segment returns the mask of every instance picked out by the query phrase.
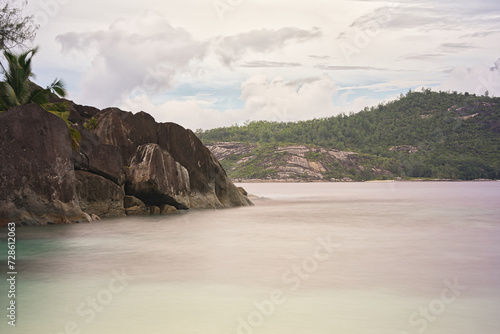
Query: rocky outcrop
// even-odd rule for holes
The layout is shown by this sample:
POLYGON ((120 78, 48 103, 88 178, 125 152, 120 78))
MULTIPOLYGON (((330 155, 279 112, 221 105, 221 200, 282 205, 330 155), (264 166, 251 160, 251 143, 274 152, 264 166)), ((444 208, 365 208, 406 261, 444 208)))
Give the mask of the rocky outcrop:
POLYGON ((151 143, 157 143, 156 129, 157 125, 153 117, 148 114, 141 112, 134 114, 130 112, 124 112, 117 108, 109 108, 103 110, 97 114, 98 124, 94 132, 96 136, 100 139, 102 143, 113 146, 118 148, 124 162, 127 166, 131 158, 135 153, 137 148, 141 145, 151 143))
POLYGON ((87 220, 80 207, 76 193, 76 179, 73 164, 70 158, 72 150, 70 137, 68 129, 63 120, 35 105, 28 105, 15 108, 0 114, 0 225, 15 222, 30 224, 63 223, 87 220))
POLYGON ((220 160, 226 159, 232 156, 238 156, 247 154, 254 150, 258 146, 255 144, 251 144, 236 142, 217 142, 207 146, 208 149, 220 160))
POLYGON ((245 194, 237 189, 215 157, 191 131, 173 123, 157 124, 151 116, 143 112, 133 114, 112 107, 101 111, 92 107, 82 106, 70 102, 70 117, 82 136, 78 153, 72 150, 68 128, 63 120, 34 105, 19 107, 0 114, 0 225, 10 222, 39 224, 72 222, 92 220, 92 217, 112 217, 141 214, 160 214, 175 213, 178 209, 201 208, 219 208, 248 205, 253 205, 245 194), (89 131, 82 125, 93 116, 98 120, 97 127, 89 131), (137 201, 130 204, 132 194, 137 201))
POLYGON ((389 149, 390 151, 406 153, 409 154, 418 152, 419 148, 414 146, 408 145, 397 145, 399 146, 394 146, 389 149))
POLYGON ((122 157, 121 150, 116 146, 103 143, 95 134, 91 133, 82 126, 79 128, 82 138, 78 152, 73 151, 72 155, 72 159, 74 163, 75 169, 87 171, 97 174, 110 180, 119 185, 123 184, 125 180, 124 162, 122 157))
POLYGON ((373 164, 370 159, 354 152, 314 147, 306 145, 297 145, 281 146, 277 144, 260 145, 234 142, 218 142, 207 145, 219 161, 223 161, 230 176, 238 180, 281 181, 285 182, 310 181, 348 181, 381 178, 391 176, 391 172, 373 164))
POLYGON ((163 204, 168 204, 179 209, 186 209, 191 207, 189 197, 190 188, 189 175, 186 169, 180 164, 165 150, 156 144, 146 144, 138 147, 136 153, 131 160, 130 165, 127 169, 127 178, 125 186, 127 193, 140 199, 144 202, 158 207, 163 204))
POLYGON ((76 191, 79 201, 81 209, 89 215, 95 214, 101 218, 108 217, 116 217, 125 216, 124 201, 125 194, 122 188, 113 182, 99 175, 83 171, 78 170, 75 171, 76 177, 76 191))
POLYGON ((149 210, 144 203, 139 199, 133 196, 127 195, 124 198, 124 205, 126 213, 126 215, 144 215, 149 214, 149 210))
POLYGON ((246 196, 242 195, 227 176, 225 171, 215 157, 210 151, 196 136, 191 130, 186 130, 182 127, 174 123, 163 123, 158 125, 158 144, 169 152, 176 161, 186 168, 189 174, 190 186, 190 199, 191 207, 204 208, 230 207, 235 206, 252 205, 246 196))

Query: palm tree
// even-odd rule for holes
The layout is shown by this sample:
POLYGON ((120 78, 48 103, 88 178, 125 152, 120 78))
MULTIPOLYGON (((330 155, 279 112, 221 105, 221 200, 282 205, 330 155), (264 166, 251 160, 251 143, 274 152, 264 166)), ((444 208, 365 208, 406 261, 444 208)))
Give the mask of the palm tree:
POLYGON ((9 51, 4 51, 4 56, 7 61, 7 68, 0 63, 4 76, 4 81, 0 83, 0 96, 4 105, 8 108, 31 103, 35 103, 43 107, 50 107, 50 93, 54 94, 60 97, 65 97, 66 91, 64 84, 61 80, 56 79, 51 85, 44 89, 33 84, 29 79, 34 77, 31 67, 31 62, 32 58, 37 52, 39 48, 35 48, 23 53, 19 55, 15 55, 9 51))
POLYGON ((73 149, 78 150, 79 143, 81 139, 80 133, 72 127, 72 123, 68 121, 69 111, 69 105, 65 102, 50 102, 51 94, 64 98, 66 94, 65 86, 62 80, 57 79, 50 85, 44 89, 31 82, 29 78, 34 78, 31 66, 32 57, 38 52, 38 47, 17 55, 12 53, 8 50, 4 51, 4 56, 7 61, 7 68, 0 63, 4 76, 4 81, 0 83, 0 112, 7 110, 14 107, 31 103, 35 103, 44 109, 58 116, 64 120, 68 126, 71 136, 73 149))

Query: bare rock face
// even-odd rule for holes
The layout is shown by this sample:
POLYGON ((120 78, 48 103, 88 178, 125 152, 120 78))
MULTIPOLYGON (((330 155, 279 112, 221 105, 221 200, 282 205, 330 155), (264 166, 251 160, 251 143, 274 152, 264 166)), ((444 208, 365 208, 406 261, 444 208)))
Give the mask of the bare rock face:
POLYGON ((125 195, 124 199, 124 203, 123 203, 125 208, 129 208, 135 206, 145 207, 145 204, 139 199, 133 196, 129 195, 125 195))
POLYGON ((173 214, 177 213, 178 210, 173 206, 167 205, 169 204, 165 204, 160 207, 160 214, 164 215, 169 214, 173 214))
POLYGON ((187 169, 189 174, 190 188, 190 200, 192 208, 210 208, 252 205, 248 198, 239 192, 215 157, 202 143, 191 130, 187 130, 175 123, 162 123, 158 125, 158 143, 163 149, 167 150, 174 159, 187 169))
POLYGON ((189 175, 186 169, 180 164, 165 150, 156 144, 146 144, 138 147, 136 153, 131 159, 130 166, 127 170, 126 190, 127 194, 133 195, 149 205, 155 206, 159 206, 163 204, 168 204, 180 209, 186 209, 190 207, 189 194, 190 190, 189 175))
POLYGON ((123 162, 127 166, 131 158, 135 153, 136 149, 141 145, 151 143, 157 143, 156 129, 157 125, 153 117, 148 114, 141 112, 134 114, 122 111, 116 108, 110 108, 102 110, 97 116, 98 124, 95 133, 102 143, 118 147, 121 153, 123 162))
POLYGON ((126 208, 126 215, 129 216, 134 216, 139 215, 141 216, 150 214, 150 209, 144 206, 131 206, 133 207, 126 208))
POLYGON ((70 158, 72 150, 69 132, 67 127, 63 120, 47 112, 37 105, 29 105, 15 108, 0 114, 0 226, 12 222, 31 224, 61 223, 81 221, 87 221, 86 217, 80 208, 75 191, 76 180, 73 165, 70 158))
POLYGON ((80 151, 72 153, 72 159, 76 170, 77 169, 87 171, 100 175, 111 180, 118 185, 122 185, 125 180, 124 164, 120 148, 116 146, 102 143, 97 136, 86 130, 83 126, 79 128, 82 139, 79 150, 80 151))
POLYGON ((116 217, 125 216, 124 201, 125 194, 122 188, 117 185, 113 182, 101 176, 91 173, 79 170, 75 171, 76 177, 76 190, 81 208, 84 212, 92 216, 92 214, 96 215, 102 218, 107 217, 116 217))

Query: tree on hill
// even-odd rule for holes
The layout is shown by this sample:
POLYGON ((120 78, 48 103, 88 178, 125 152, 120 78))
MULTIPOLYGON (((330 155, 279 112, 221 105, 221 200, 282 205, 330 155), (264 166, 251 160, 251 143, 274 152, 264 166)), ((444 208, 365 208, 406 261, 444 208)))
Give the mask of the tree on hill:
MULTIPOLYGON (((36 27, 33 21, 33 16, 23 16, 22 9, 13 5, 7 1, 0 9, 0 50, 10 49, 23 44, 27 41, 32 41, 36 34, 36 27)), ((22 7, 28 2, 26 1, 22 1, 22 7)))
POLYGON ((269 144, 275 143, 309 145, 346 150, 371 155, 377 158, 390 158, 399 161, 399 166, 393 168, 393 174, 408 177, 422 177, 464 179, 489 178, 493 179, 500 178, 500 98, 446 92, 436 92, 424 88, 421 92, 410 92, 396 100, 371 108, 366 108, 357 113, 304 121, 283 123, 264 121, 247 122, 244 126, 234 126, 203 131, 198 134, 201 140, 206 143, 230 141, 269 144), (412 147, 411 153, 396 149, 400 147, 412 147))

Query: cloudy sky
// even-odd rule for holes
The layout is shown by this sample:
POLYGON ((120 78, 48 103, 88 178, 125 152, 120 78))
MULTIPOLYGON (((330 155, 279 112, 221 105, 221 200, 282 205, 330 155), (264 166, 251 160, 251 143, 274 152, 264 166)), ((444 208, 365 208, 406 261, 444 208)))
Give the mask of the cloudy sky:
POLYGON ((358 111, 421 87, 481 94, 488 90, 491 95, 500 96, 500 2, 495 0, 383 1, 357 0, 192 0, 184 1, 162 0, 30 0, 26 12, 34 14, 40 27, 35 43, 41 48, 33 63, 37 84, 48 85, 55 77, 64 78, 69 90, 69 98, 80 104, 96 106, 100 108, 115 106, 134 112, 145 110, 161 122, 172 121, 192 129, 206 129, 254 120, 296 121, 358 111))

